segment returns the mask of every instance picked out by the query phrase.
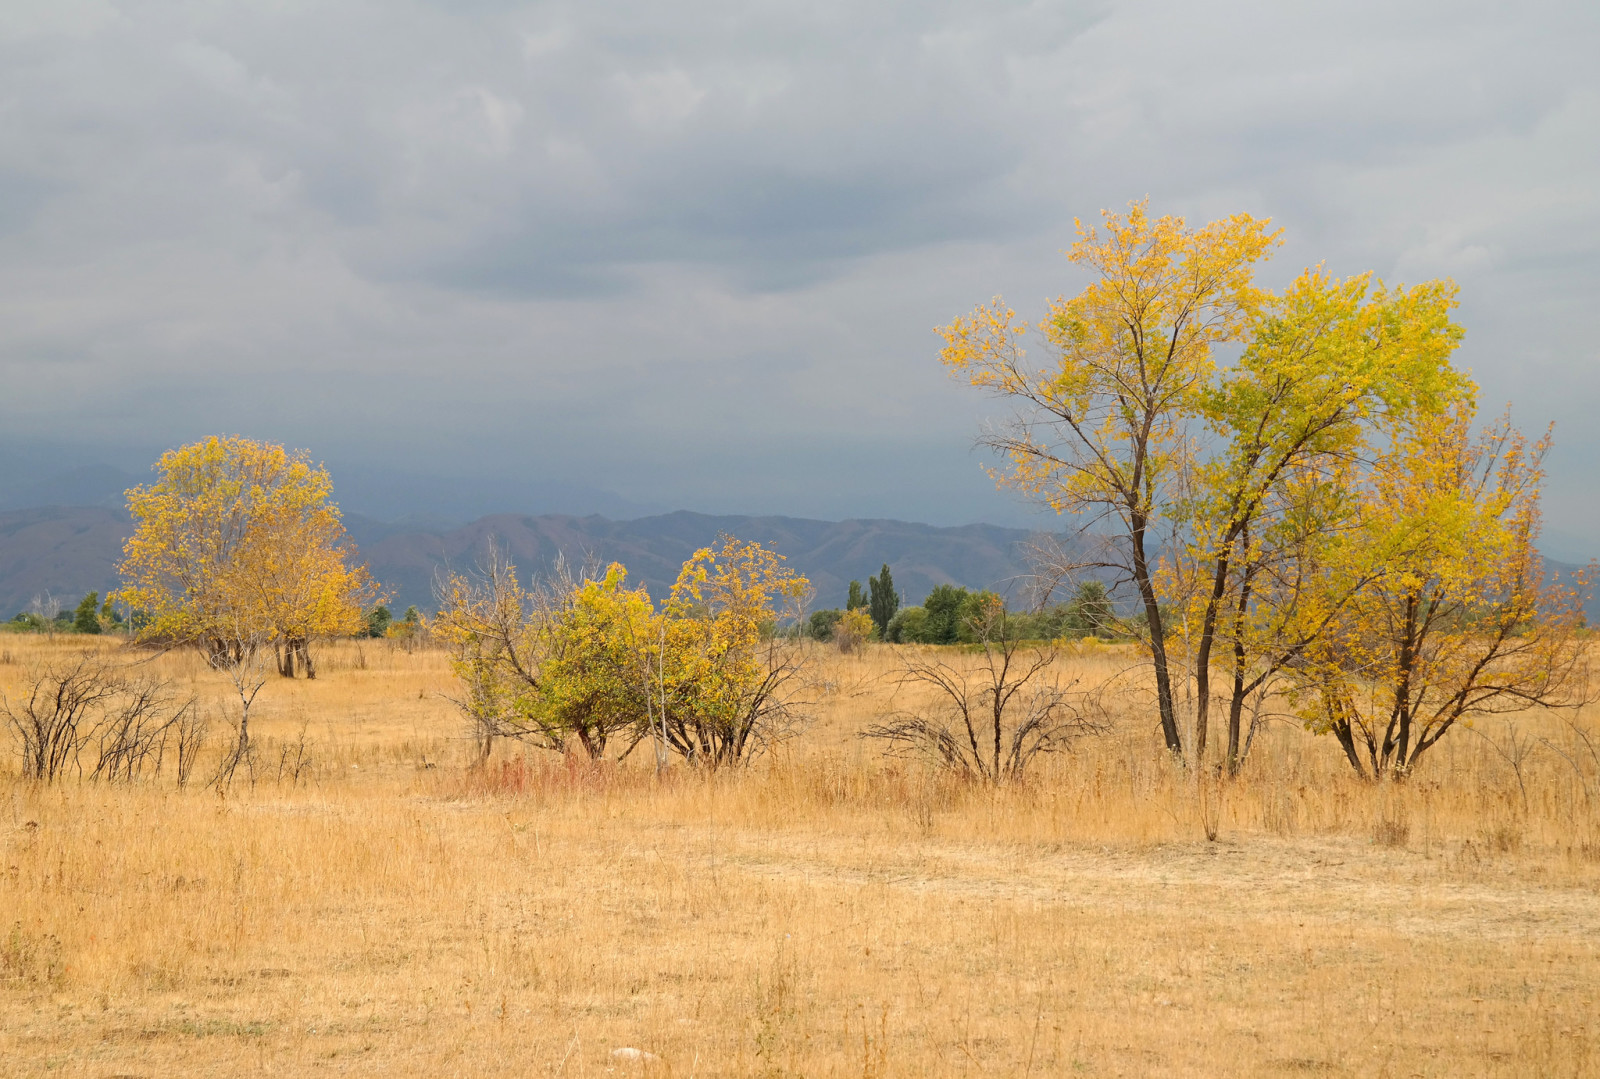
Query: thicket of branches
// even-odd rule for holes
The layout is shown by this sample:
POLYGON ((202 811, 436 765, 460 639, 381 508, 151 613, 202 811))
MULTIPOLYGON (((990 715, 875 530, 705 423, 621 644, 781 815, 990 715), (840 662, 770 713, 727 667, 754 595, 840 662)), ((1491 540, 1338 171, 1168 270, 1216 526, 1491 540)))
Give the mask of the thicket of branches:
POLYGON ((1064 681, 1057 665, 1058 651, 1053 644, 1025 646, 999 598, 991 596, 969 626, 980 645, 974 663, 942 652, 909 649, 901 658, 900 686, 932 693, 932 705, 892 712, 862 734, 888 743, 893 751, 930 756, 945 768, 967 778, 993 783, 1019 779, 1036 756, 1066 750, 1079 738, 1106 729, 1105 710, 1096 692, 1075 692, 1077 681, 1064 681))
POLYGON ((192 698, 180 698, 170 683, 132 675, 101 658, 85 654, 68 663, 51 666, 31 676, 20 698, 0 700, 0 708, 20 750, 22 776, 49 784, 70 775, 98 780, 130 782, 160 773, 170 758, 180 786, 188 781, 206 729, 192 698))

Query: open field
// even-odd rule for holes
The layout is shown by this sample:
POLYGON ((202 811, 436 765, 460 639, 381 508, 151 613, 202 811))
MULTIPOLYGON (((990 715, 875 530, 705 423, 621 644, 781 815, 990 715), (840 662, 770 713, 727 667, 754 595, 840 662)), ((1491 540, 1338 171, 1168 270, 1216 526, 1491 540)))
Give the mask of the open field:
MULTIPOLYGON (((890 650, 849 657, 818 649, 811 671, 819 716, 806 738, 742 773, 704 778, 677 766, 658 781, 641 751, 622 767, 593 768, 508 750, 486 771, 472 771, 443 655, 374 642, 322 648, 316 682, 271 680, 260 697, 258 775, 224 797, 196 782, 33 787, 0 772, 0 1074, 92 1077, 238 1074, 531 1075, 1600 1075, 1600 788, 1556 752, 1576 749, 1555 718, 1535 715, 1451 736, 1408 785, 1371 787, 1352 779, 1334 744, 1282 727, 1263 737, 1244 779, 1210 794, 1219 840, 1205 841, 1195 782, 1165 761, 1152 725, 1134 718, 1040 767, 1026 787, 995 793, 954 783, 853 737, 889 702, 890 650), (282 748, 306 740, 312 761, 296 780, 281 768, 282 748), (612 1055, 623 1046, 659 1055, 644 1065, 612 1055)), ((0 685, 14 697, 29 668, 82 648, 84 639, 0 636, 0 685)), ((220 709, 226 682, 185 653, 149 662, 220 709)), ((1090 677, 1124 661, 1113 649, 1071 658, 1090 677)))

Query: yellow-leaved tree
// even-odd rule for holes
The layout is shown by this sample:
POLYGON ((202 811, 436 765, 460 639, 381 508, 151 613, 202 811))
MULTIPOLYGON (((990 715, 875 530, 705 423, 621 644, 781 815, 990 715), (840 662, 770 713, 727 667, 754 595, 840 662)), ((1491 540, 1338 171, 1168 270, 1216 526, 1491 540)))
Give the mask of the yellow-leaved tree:
POLYGON ((494 553, 478 575, 450 574, 440 582, 441 613, 431 626, 435 638, 445 644, 465 694, 456 702, 472 723, 481 760, 487 759, 497 738, 508 738, 559 752, 580 748, 595 760, 620 741, 624 757, 646 737, 654 738, 659 753, 676 752, 691 763, 712 768, 740 762, 783 735, 796 711, 787 687, 798 665, 795 645, 772 632, 780 621, 796 616, 809 587, 805 579, 783 568, 780 555, 724 536, 717 547, 699 550, 684 565, 664 609, 657 614, 645 588, 627 588, 625 567, 613 562, 604 572, 571 573, 559 561, 551 578, 524 589, 513 566, 494 553))
POLYGON ((1207 747, 1213 664, 1225 648, 1231 683, 1220 696, 1227 702, 1227 769, 1234 774, 1242 762, 1241 721, 1247 700, 1271 684, 1284 666, 1298 659, 1366 582, 1361 575, 1329 577, 1334 548, 1347 542, 1359 504, 1350 494, 1383 431, 1398 423, 1436 414, 1471 396, 1471 383, 1448 363, 1462 331, 1449 320, 1456 290, 1443 281, 1391 290, 1365 275, 1338 282, 1319 271, 1306 271, 1281 295, 1264 300, 1248 332, 1249 342, 1237 364, 1222 371, 1201 396, 1202 411, 1215 441, 1197 462, 1191 491, 1178 505, 1184 546, 1176 561, 1191 583, 1172 590, 1184 603, 1194 682, 1194 758, 1203 762, 1207 747))
POLYGON ((364 565, 353 564, 339 512, 331 502, 331 477, 303 452, 238 437, 215 437, 168 452, 157 462, 158 481, 126 492, 135 530, 124 548, 118 599, 136 613, 141 638, 198 645, 214 665, 238 664, 259 647, 272 646, 280 673, 293 677, 297 668, 316 676, 309 643, 318 638, 356 634, 364 628, 363 607, 376 599, 377 589, 364 565))
POLYGON ((1240 214, 1193 230, 1175 216, 1151 219, 1143 201, 1132 203, 1126 215, 1104 213, 1104 232, 1081 225, 1069 258, 1096 271, 1097 279, 1071 300, 1056 300, 1036 327, 1048 361, 1030 364, 1021 345, 1030 328, 998 299, 939 330, 946 342, 940 358, 953 373, 1013 404, 1013 415, 984 439, 1008 461, 996 478, 1058 511, 1083 514, 1086 522, 1115 534, 1113 562, 1135 588, 1153 661, 1161 728, 1168 750, 1183 753, 1167 647, 1166 600, 1157 589, 1159 530, 1181 492, 1193 460, 1193 426, 1215 370, 1213 348, 1243 335, 1265 294, 1253 284, 1252 268, 1277 241, 1266 221, 1240 214))
POLYGON ((685 562, 666 602, 657 655, 657 728, 668 746, 691 763, 714 768, 741 762, 789 734, 797 712, 787 690, 799 666, 794 644, 773 631, 781 622, 798 618, 810 586, 806 578, 784 567, 782 557, 756 543, 744 543, 724 535, 716 547, 702 548, 685 562))
POLYGON ((434 637, 450 649, 452 666, 466 693, 455 701, 472 723, 480 761, 488 759, 496 739, 509 738, 564 753, 575 744, 591 759, 601 759, 614 739, 622 735, 630 750, 647 732, 647 651, 654 628, 654 608, 645 588, 627 588, 625 567, 612 562, 599 577, 588 571, 575 574, 560 560, 550 578, 525 589, 518 581, 516 568, 494 551, 480 574, 448 574, 440 588, 443 609, 431 626, 434 637))
POLYGON ((1549 437, 1533 445, 1504 418, 1475 436, 1471 403, 1463 402, 1444 412, 1423 414, 1395 427, 1388 450, 1377 461, 1363 499, 1361 529, 1340 552, 1345 565, 1331 565, 1328 580, 1358 578, 1366 582, 1340 609, 1337 620, 1293 667, 1293 698, 1308 728, 1335 736, 1356 773, 1372 778, 1406 774, 1456 726, 1482 716, 1534 708, 1574 707, 1590 700, 1581 628, 1589 573, 1563 583, 1547 573, 1538 552, 1542 463, 1549 437))
POLYGON ((1504 423, 1476 442, 1471 433, 1476 387, 1449 360, 1463 332, 1451 320, 1457 290, 1448 280, 1391 288, 1364 275, 1341 281, 1309 269, 1278 296, 1253 284, 1253 268, 1276 240, 1262 222, 1241 214, 1192 231, 1176 218, 1150 219, 1138 201, 1123 215, 1106 213, 1104 234, 1081 226, 1071 259, 1096 271, 1097 279, 1070 301, 1057 301, 1037 327, 1047 360, 1029 363, 1021 344, 1031 329, 998 301, 941 329, 946 367, 1013 405, 1013 413, 984 439, 1007 458, 996 479, 1077 518, 1080 533, 1112 553, 1098 556, 1068 552, 1042 575, 1049 582, 1086 566, 1116 567, 1142 609, 1129 623, 1143 631, 1151 657, 1161 728, 1168 750, 1186 758, 1181 720, 1193 719, 1192 762, 1204 765, 1213 706, 1227 707, 1226 771, 1236 773, 1249 747, 1241 716, 1288 687, 1311 726, 1338 735, 1356 769, 1378 775, 1404 771, 1460 721, 1478 713, 1584 700, 1579 604, 1588 581, 1552 585, 1536 550, 1542 444, 1531 448, 1504 423), (1211 350, 1224 341, 1243 346, 1237 363, 1216 365, 1211 350), (1185 716, 1174 691, 1188 679, 1185 716))

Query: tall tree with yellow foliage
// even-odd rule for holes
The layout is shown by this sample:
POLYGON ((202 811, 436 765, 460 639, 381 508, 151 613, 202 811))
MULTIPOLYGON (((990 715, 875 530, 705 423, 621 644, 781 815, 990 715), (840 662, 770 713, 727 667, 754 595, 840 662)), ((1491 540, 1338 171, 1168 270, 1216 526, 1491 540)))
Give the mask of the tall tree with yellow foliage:
POLYGON ((1319 271, 1306 271, 1280 296, 1265 301, 1250 329, 1248 348, 1201 394, 1200 405, 1213 438, 1178 513, 1185 526, 1182 554, 1191 564, 1193 587, 1183 592, 1193 651, 1195 760, 1205 760, 1212 698, 1211 668, 1219 645, 1231 645, 1226 764, 1235 773, 1241 761, 1241 719, 1247 698, 1303 653, 1366 579, 1339 577, 1340 585, 1314 589, 1321 603, 1310 603, 1305 585, 1313 578, 1326 586, 1330 548, 1348 535, 1356 502, 1346 495, 1384 429, 1420 416, 1434 415, 1471 396, 1472 386, 1448 361, 1462 331, 1449 320, 1456 290, 1442 281, 1389 290, 1364 275, 1340 282, 1319 271))
POLYGON ((996 478, 1061 512, 1083 513, 1093 527, 1108 527, 1119 538, 1120 568, 1134 587, 1144 613, 1153 662, 1162 732, 1169 751, 1183 754, 1162 598, 1157 591, 1158 531, 1181 493, 1193 462, 1193 427, 1215 370, 1214 347, 1241 338, 1265 295, 1253 282, 1252 269, 1277 241, 1267 222, 1241 214, 1191 230, 1180 217, 1149 218, 1144 201, 1133 203, 1126 214, 1104 213, 1104 233, 1080 222, 1071 260, 1096 271, 1097 279, 1071 300, 1056 300, 1036 328, 1048 359, 1043 365, 1028 362, 1022 343, 1030 328, 998 299, 939 330, 946 342, 940 357, 951 372, 1013 404, 1014 413, 983 440, 1007 459, 996 478))
POLYGON ((158 481, 126 492, 136 531, 124 546, 119 600, 139 614, 142 639, 197 644, 215 666, 237 665, 258 647, 273 647, 281 674, 292 677, 298 668, 315 677, 309 643, 317 638, 353 634, 363 629, 362 611, 378 591, 364 565, 352 565, 339 511, 329 500, 332 489, 330 475, 302 452, 238 437, 215 437, 168 452, 157 462, 158 481))

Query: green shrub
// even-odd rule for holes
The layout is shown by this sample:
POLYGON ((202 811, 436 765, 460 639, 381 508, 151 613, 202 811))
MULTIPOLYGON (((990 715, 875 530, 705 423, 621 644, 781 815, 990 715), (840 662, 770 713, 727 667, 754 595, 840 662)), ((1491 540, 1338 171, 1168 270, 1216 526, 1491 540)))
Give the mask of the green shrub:
POLYGON ((888 624, 887 640, 893 643, 933 643, 928 636, 928 613, 924 607, 914 606, 900 609, 888 624))
POLYGON ((844 612, 838 609, 827 609, 817 611, 811 614, 807 623, 807 631, 809 636, 818 641, 827 641, 832 638, 835 627, 843 617, 844 612))

